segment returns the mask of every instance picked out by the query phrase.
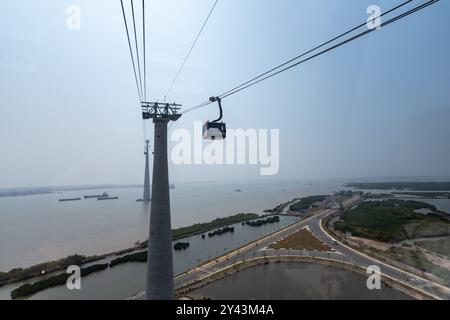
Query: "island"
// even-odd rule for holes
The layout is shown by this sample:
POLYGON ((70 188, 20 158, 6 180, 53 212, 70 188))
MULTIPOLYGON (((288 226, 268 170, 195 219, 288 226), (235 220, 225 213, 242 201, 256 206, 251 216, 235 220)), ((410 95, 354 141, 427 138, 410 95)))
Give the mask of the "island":
POLYGON ((256 219, 260 216, 253 213, 240 213, 235 215, 224 218, 219 218, 215 219, 210 222, 206 223, 199 223, 192 225, 188 227, 184 227, 172 230, 173 239, 177 240, 191 236, 201 234, 213 229, 231 225, 256 219))
POLYGON ((254 227, 258 227, 267 224, 278 223, 280 220, 279 216, 274 216, 263 220, 249 221, 245 222, 245 224, 254 227))
POLYGON ((235 228, 233 227, 226 227, 219 229, 212 232, 208 233, 208 237, 213 237, 219 235, 221 235, 227 233, 234 233, 235 228))

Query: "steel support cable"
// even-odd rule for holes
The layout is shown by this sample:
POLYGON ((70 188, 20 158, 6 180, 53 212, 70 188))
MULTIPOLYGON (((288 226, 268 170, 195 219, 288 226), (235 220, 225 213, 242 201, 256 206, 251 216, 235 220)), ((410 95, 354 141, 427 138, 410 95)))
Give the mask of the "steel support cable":
POLYGON ((147 87, 146 68, 146 37, 145 18, 145 9, 144 0, 142 0, 142 10, 143 32, 143 53, 144 71, 143 69, 144 77, 144 85, 143 98, 145 102, 147 98, 147 87))
POLYGON ((351 29, 313 48, 285 62, 257 76, 235 87, 220 95, 219 97, 222 97, 233 91, 250 83, 268 74, 289 64, 290 63, 295 61, 331 43, 355 31, 364 26, 369 22, 372 22, 404 6, 413 1, 414 0, 408 0, 391 9, 368 21, 366 21, 351 29))
MULTIPOLYGON (((248 88, 256 84, 272 77, 280 73, 290 69, 298 65, 327 52, 363 36, 378 29, 370 29, 340 43, 318 53, 312 56, 287 67, 261 79, 262 76, 274 71, 300 58, 318 49, 352 32, 365 25, 366 25, 366 22, 326 42, 303 54, 264 73, 259 76, 252 79, 226 92, 219 96, 221 98, 225 98, 231 95, 248 88), (258 81, 253 81, 258 79, 258 81)), ((439 1, 440 0, 431 0, 429 1, 393 18, 386 22, 380 25, 385 26, 402 18, 439 1)), ((368 22, 373 21, 409 3, 414 0, 409 0, 374 18, 368 22)), ((205 107, 213 102, 208 101, 205 101, 205 102, 181 112, 186 113, 205 107)))
POLYGON ((188 59, 205 27, 213 12, 219 0, 215 0, 214 4, 209 13, 201 28, 196 37, 188 52, 178 70, 169 88, 164 96, 164 100, 165 100, 172 90, 180 74, 188 59))
MULTIPOLYGON (((374 28, 373 29, 369 29, 352 37, 341 42, 333 46, 302 60, 291 65, 276 72, 247 85, 220 97, 225 98, 248 88, 290 69, 319 56, 332 50, 342 46, 350 42, 366 35, 378 29, 374 28)), ((424 4, 412 9, 381 24, 380 26, 384 27, 390 24, 422 9, 439 1, 440 0, 430 0, 424 4)))
POLYGON ((204 107, 209 105, 213 102, 207 101, 206 103, 206 101, 203 103, 198 105, 185 110, 179 113, 184 114, 185 114, 193 111, 204 107))
POLYGON ((125 28, 128 41, 129 48, 132 64, 134 75, 138 92, 139 100, 142 101, 142 96, 138 80, 137 76, 136 67, 133 54, 130 38, 128 26, 126 16, 124 7, 123 2, 123 0, 121 0, 121 5, 124 21, 125 28))
MULTIPOLYGON (((394 11, 407 4, 414 0, 408 0, 376 17, 371 20, 366 21, 355 27, 319 45, 314 48, 303 53, 296 57, 289 60, 284 63, 265 72, 245 82, 240 85, 235 87, 220 95, 219 97, 223 97, 227 94, 244 86, 282 67, 310 53, 348 34, 367 24, 368 22, 372 22, 389 13, 394 11)), ((213 102, 206 101, 205 102, 189 109, 183 112, 184 113, 192 111, 203 107, 213 102)))
POLYGON ((140 62, 138 46, 137 37, 136 27, 135 18, 134 7, 133 0, 130 0, 131 4, 132 14, 133 25, 135 42, 136 53, 136 57, 138 66, 139 80, 141 91, 141 100, 142 102, 143 94, 142 82, 141 71, 140 62))

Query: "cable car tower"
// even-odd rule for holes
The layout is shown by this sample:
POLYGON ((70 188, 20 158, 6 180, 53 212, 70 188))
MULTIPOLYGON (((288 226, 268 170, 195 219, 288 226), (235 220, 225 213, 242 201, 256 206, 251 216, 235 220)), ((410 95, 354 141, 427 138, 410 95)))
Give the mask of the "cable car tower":
POLYGON ((168 170, 167 137, 167 124, 171 121, 176 121, 182 116, 178 112, 181 105, 173 103, 141 102, 143 120, 153 119, 154 127, 154 153, 152 184, 150 221, 149 232, 146 290, 145 295, 146 299, 157 300, 170 300, 174 299, 174 285, 171 222, 170 200, 168 170))
POLYGON ((144 153, 145 155, 145 173, 144 182, 143 201, 148 203, 151 199, 150 194, 150 186, 149 167, 149 149, 150 151, 149 144, 150 140, 145 140, 146 144, 144 153))

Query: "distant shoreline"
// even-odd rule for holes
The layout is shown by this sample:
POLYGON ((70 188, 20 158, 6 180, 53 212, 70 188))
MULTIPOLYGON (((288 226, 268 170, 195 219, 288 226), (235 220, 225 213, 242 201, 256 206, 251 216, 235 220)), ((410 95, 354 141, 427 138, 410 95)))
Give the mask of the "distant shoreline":
MULTIPOLYGON (((38 195, 49 194, 68 191, 95 190, 102 189, 140 188, 144 188, 142 184, 101 184, 97 185, 62 186, 18 187, 10 187, 0 188, 0 198, 5 197, 12 197, 38 195)), ((450 192, 450 181, 403 181, 399 180, 398 182, 348 182, 343 184, 344 187, 369 190, 372 189, 387 190, 423 191, 446 191, 450 192)), ((352 180, 350 179, 340 179, 343 180, 352 180)), ((301 183, 306 181, 297 181, 301 183)), ((219 182, 210 182, 214 184, 219 182)), ((186 182, 189 183, 196 183, 194 182, 186 182)), ((232 183, 230 182, 222 182, 225 183, 232 183)), ((323 181, 319 179, 318 181, 323 181)))
POLYGON ((0 189, 0 197, 18 197, 25 196, 40 195, 57 193, 71 191, 87 191, 105 189, 109 189, 142 188, 144 185, 99 185, 97 186, 77 186, 67 187, 41 187, 19 188, 6 188, 0 189))
POLYGON ((429 181, 423 182, 418 181, 416 182, 358 182, 346 183, 342 186, 356 189, 371 190, 375 190, 412 191, 450 191, 450 181, 445 181, 433 182, 429 181))

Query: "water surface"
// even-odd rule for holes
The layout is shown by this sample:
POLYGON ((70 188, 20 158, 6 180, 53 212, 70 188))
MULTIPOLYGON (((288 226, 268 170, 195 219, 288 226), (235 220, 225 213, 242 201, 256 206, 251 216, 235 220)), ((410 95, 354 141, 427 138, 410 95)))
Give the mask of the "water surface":
MULTIPOLYGON (((24 267, 38 263, 64 257, 75 253, 89 255, 102 254, 132 247, 136 241, 142 241, 148 237, 149 205, 142 202, 136 202, 137 198, 142 198, 142 188, 113 188, 109 189, 66 191, 61 193, 14 197, 0 197, 0 271, 7 271, 15 267, 24 267), (98 194, 106 191, 112 196, 119 196, 119 200, 101 201, 92 199, 70 202, 57 202, 61 198, 81 197, 87 194, 98 194)), ((265 209, 272 208, 281 203, 298 197, 320 193, 329 193, 340 188, 339 183, 322 181, 311 183, 294 182, 234 184, 230 183, 192 183, 178 184, 171 192, 172 226, 176 228, 209 221, 215 218, 228 216, 243 212, 260 214, 265 209), (236 188, 243 192, 235 192, 236 188)))
POLYGON ((360 300, 377 299, 400 300, 412 299, 411 297, 399 291, 387 287, 383 284, 381 290, 369 290, 366 285, 367 277, 362 275, 334 267, 310 263, 283 262, 257 266, 241 271, 218 281, 212 283, 194 292, 196 294, 216 299, 228 300, 232 299, 243 300, 247 299, 266 300, 344 300, 353 299, 360 300))

